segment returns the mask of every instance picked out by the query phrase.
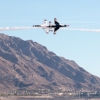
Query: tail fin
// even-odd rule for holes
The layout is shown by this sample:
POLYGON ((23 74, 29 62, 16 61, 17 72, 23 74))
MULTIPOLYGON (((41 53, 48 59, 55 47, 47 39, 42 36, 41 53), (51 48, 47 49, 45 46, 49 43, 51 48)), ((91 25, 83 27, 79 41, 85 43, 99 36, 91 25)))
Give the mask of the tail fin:
POLYGON ((47 25, 47 21, 46 18, 42 24, 43 25, 47 25))
POLYGON ((52 24, 50 20, 49 22, 49 26, 52 26, 52 24))
POLYGON ((54 23, 58 25, 59 25, 59 23, 55 17, 54 19, 54 23))
POLYGON ((49 29, 43 28, 44 31, 48 34, 49 33, 49 29))

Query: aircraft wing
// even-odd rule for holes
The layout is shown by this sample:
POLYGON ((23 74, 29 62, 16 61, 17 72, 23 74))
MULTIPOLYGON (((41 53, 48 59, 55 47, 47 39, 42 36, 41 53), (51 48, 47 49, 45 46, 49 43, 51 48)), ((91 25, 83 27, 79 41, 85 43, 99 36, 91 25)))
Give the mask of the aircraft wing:
POLYGON ((59 28, 57 27, 55 28, 54 29, 54 34, 56 34, 56 33, 59 28))
POLYGON ((49 33, 49 29, 47 28, 43 28, 44 31, 48 34, 49 33))
POLYGON ((54 23, 57 25, 59 25, 59 23, 55 17, 54 19, 54 23))

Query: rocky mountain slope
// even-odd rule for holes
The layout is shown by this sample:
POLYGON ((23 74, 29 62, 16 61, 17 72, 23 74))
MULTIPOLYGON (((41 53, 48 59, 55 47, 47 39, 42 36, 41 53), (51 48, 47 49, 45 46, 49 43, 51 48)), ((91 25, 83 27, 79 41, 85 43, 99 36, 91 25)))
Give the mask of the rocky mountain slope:
POLYGON ((89 90, 100 89, 100 78, 94 76, 86 71, 75 63, 74 61, 66 59, 62 57, 57 56, 57 55, 50 51, 45 47, 31 40, 25 41, 19 38, 15 37, 8 36, 4 34, 0 34, 0 90, 2 91, 7 90, 24 89, 24 88, 31 89, 56 89, 56 90, 60 88, 70 89, 74 89, 78 90, 82 89, 89 90))

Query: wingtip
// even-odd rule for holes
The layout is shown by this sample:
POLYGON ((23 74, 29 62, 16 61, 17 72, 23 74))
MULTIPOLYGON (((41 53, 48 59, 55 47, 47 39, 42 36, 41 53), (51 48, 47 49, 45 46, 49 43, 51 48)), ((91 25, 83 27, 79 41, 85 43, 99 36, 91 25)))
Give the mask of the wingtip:
POLYGON ((55 17, 54 20, 57 20, 55 17))
POLYGON ((54 32, 54 36, 56 33, 57 32, 54 32))

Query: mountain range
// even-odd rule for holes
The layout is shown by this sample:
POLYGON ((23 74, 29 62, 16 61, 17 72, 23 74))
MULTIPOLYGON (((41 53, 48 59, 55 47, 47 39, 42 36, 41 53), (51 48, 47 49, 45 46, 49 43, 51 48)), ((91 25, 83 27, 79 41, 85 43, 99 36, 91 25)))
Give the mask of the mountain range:
POLYGON ((50 51, 44 46, 43 46, 40 44, 31 40, 27 40, 27 41, 21 39, 17 37, 12 36, 8 36, 4 34, 1 33, 0 36, 0 91, 6 91, 20 89, 46 89, 57 90, 62 88, 63 89, 70 90, 68 89, 81 90, 95 90, 95 89, 99 90, 100 88, 100 78, 91 74, 78 65, 75 61, 66 59, 64 57, 60 57, 51 51, 50 51))

